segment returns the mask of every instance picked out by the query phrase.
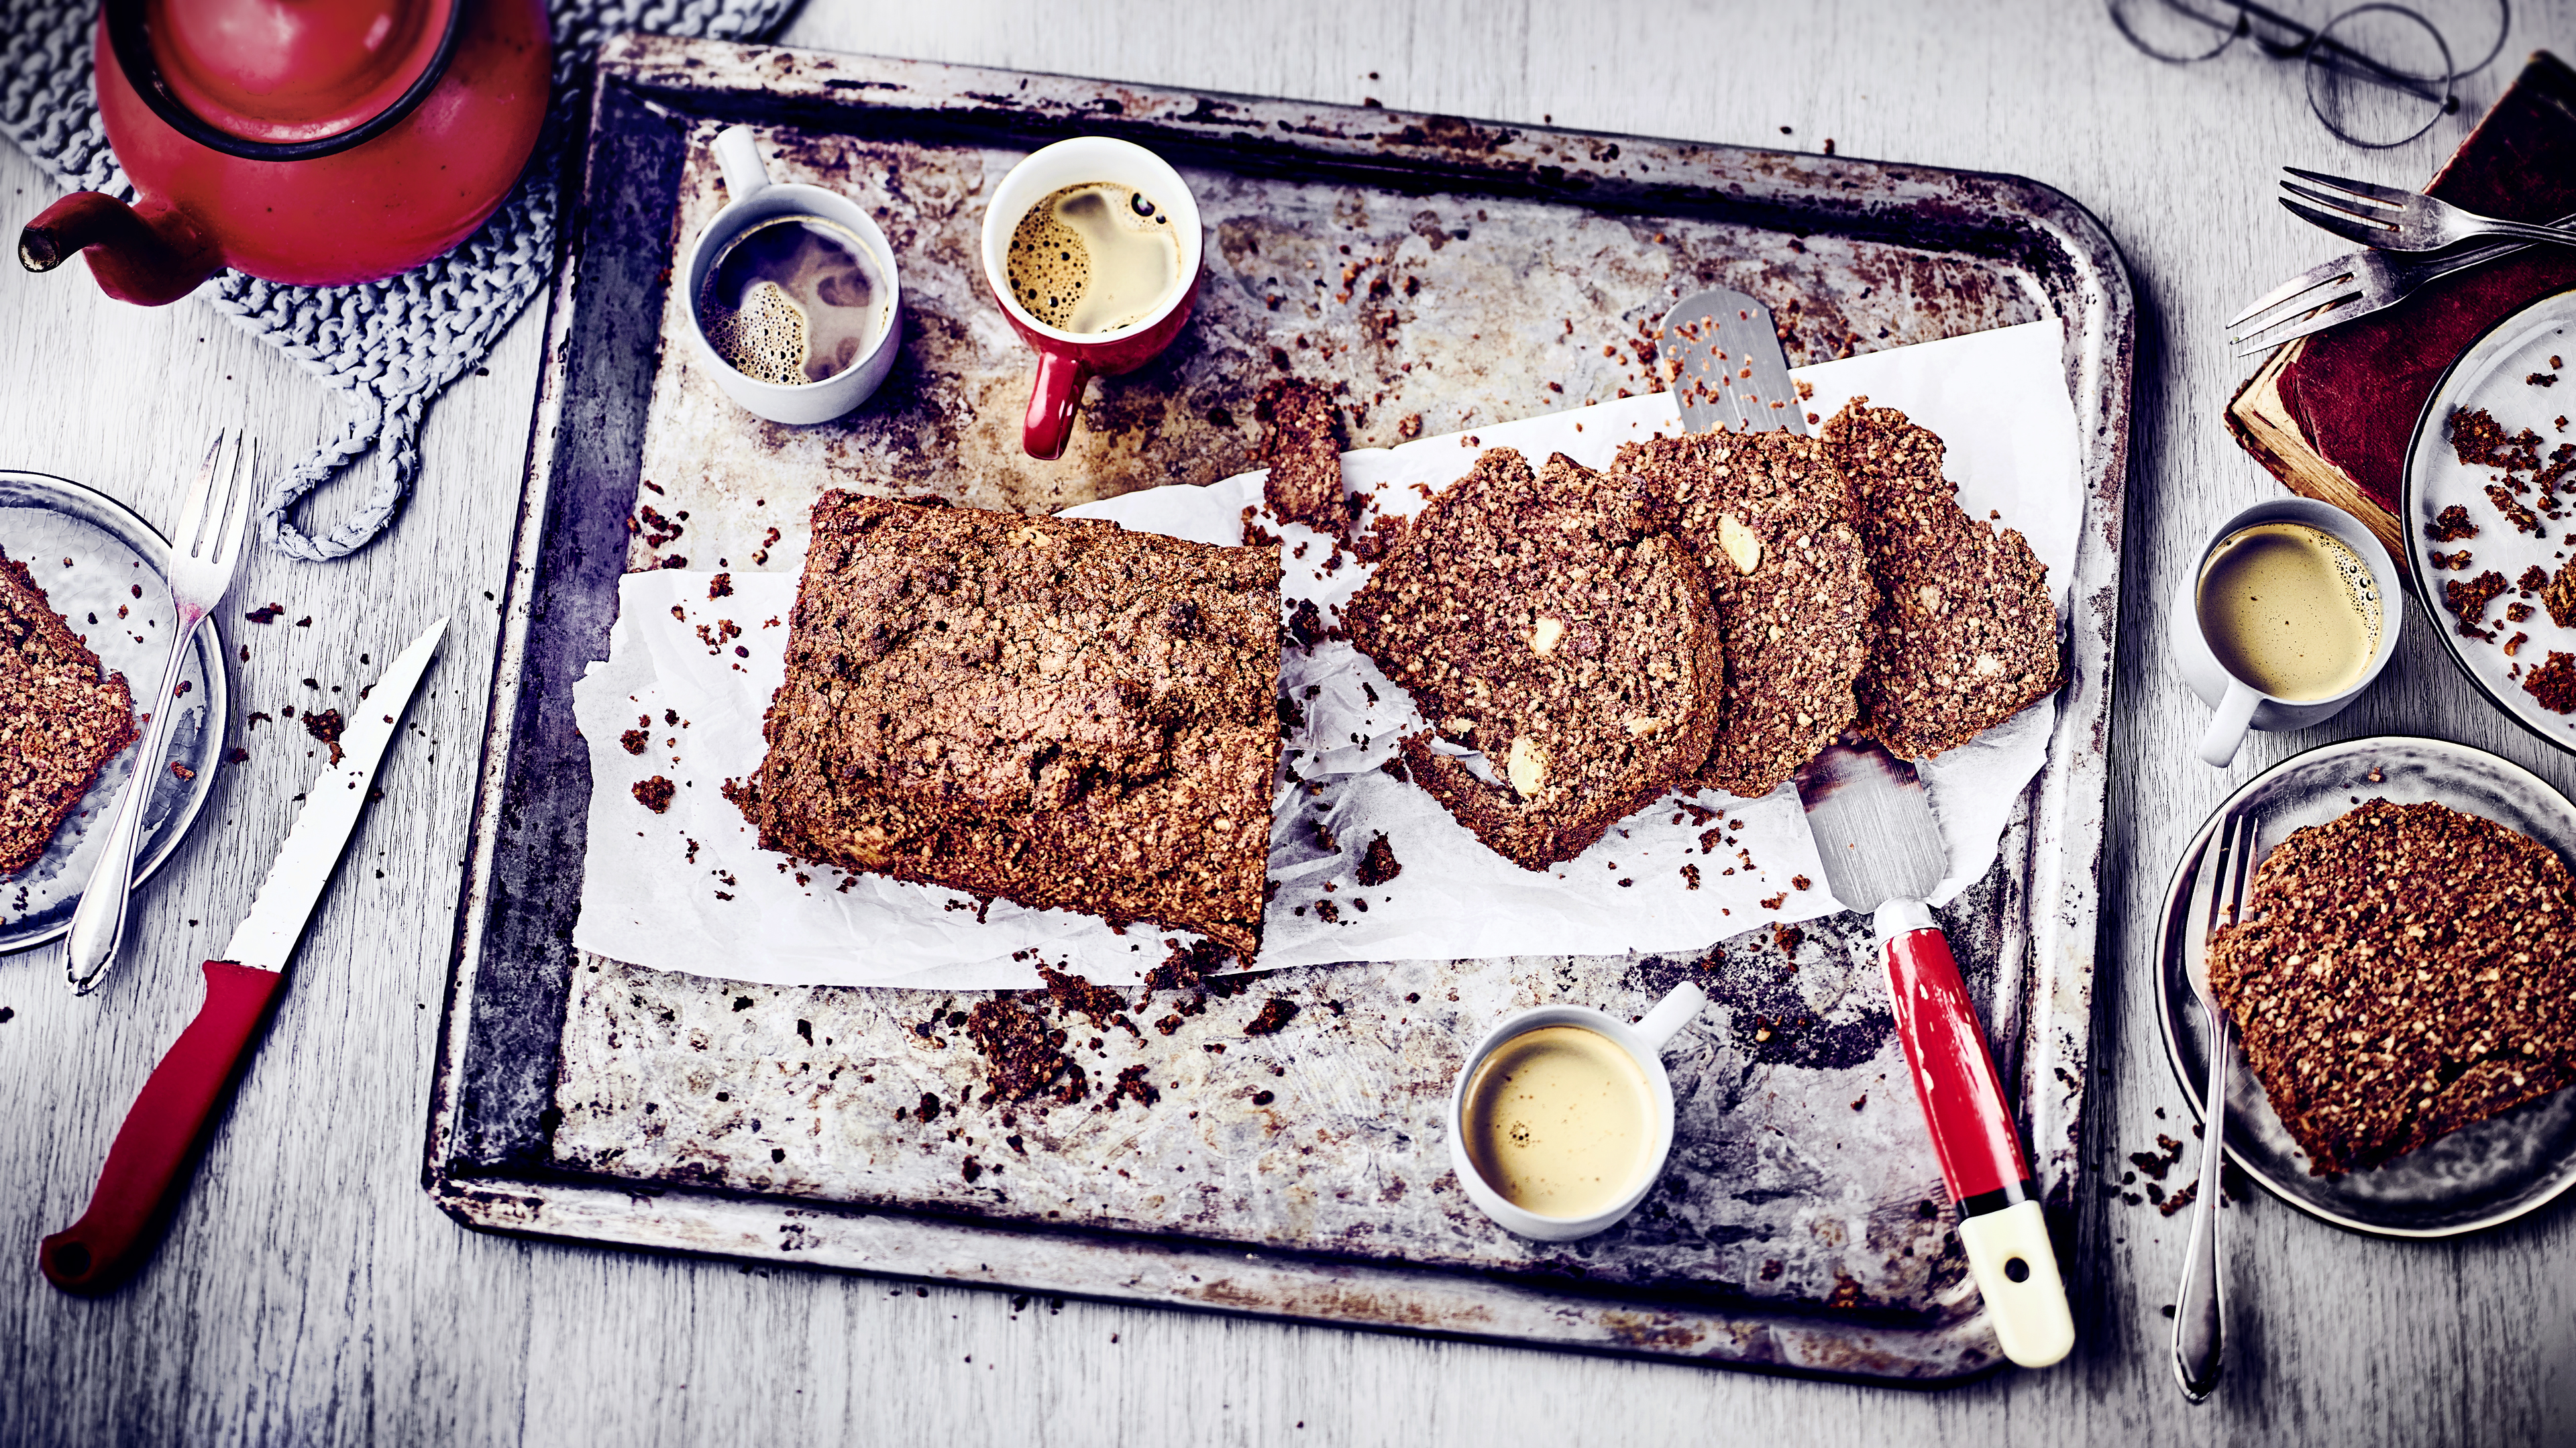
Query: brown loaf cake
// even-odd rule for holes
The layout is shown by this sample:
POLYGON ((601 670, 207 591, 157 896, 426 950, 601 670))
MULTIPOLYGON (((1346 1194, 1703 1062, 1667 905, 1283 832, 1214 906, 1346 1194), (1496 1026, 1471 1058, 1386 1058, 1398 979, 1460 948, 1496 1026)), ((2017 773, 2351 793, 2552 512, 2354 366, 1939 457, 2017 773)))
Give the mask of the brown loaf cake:
POLYGON ((0 553, 0 875, 15 875, 34 865, 105 766, 138 737, 129 688, 122 674, 101 675, 100 661, 53 608, 25 565, 0 553))
POLYGON ((1622 445, 1611 473, 1627 482, 1651 515, 1689 547, 1709 580, 1723 640, 1727 674, 1724 711, 1712 749, 1693 782, 1751 799, 1770 793, 1852 724, 1859 711, 1854 685, 1867 659, 1870 625, 1879 600, 1852 517, 1851 492, 1813 439, 1776 430, 1754 433, 1700 433, 1622 445))
POLYGON ((1052 908, 1199 932, 1249 963, 1259 945, 1277 740, 1278 564, 1276 549, 1223 548, 1124 530, 1110 523, 921 506, 830 491, 813 508, 813 540, 791 620, 785 676, 764 721, 768 751, 756 775, 724 787, 768 848, 813 861, 1052 908))
POLYGON ((1269 467, 1263 494, 1271 514, 1298 521, 1327 534, 1341 534, 1351 521, 1343 483, 1335 411, 1321 390, 1305 382, 1283 379, 1268 383, 1257 397, 1256 416, 1265 426, 1260 456, 1269 467))
POLYGON ((1955 748, 2058 688, 2061 678, 2056 613, 2043 568, 2021 534, 1969 518, 1942 472, 1943 442, 1895 409, 1870 407, 1858 397, 1825 424, 1821 439, 1826 458, 1852 489, 1858 532, 1882 595, 1858 692, 1865 726, 1898 757, 1917 760, 1955 748))
POLYGON ((2262 860, 2254 879, 2245 922, 2217 932, 2209 954, 2213 989, 2238 1026, 2246 1055, 2271 1104, 2321 1175, 2374 1166, 2449 1132, 2576 1081, 2576 883, 2552 849, 2490 820, 2431 803, 2401 806, 2374 799, 2331 822, 2296 830, 2262 860))
POLYGON ((1614 823, 1685 778, 1706 760, 1723 693, 1723 656, 1713 604, 1703 571, 1617 485, 1557 454, 1536 477, 1519 452, 1486 450, 1467 477, 1434 497, 1343 612, 1354 643, 1402 686, 1439 736, 1483 752, 1500 783, 1487 783, 1420 733, 1402 744, 1415 779, 1488 846, 1524 868, 1537 869, 1578 856, 1614 823))

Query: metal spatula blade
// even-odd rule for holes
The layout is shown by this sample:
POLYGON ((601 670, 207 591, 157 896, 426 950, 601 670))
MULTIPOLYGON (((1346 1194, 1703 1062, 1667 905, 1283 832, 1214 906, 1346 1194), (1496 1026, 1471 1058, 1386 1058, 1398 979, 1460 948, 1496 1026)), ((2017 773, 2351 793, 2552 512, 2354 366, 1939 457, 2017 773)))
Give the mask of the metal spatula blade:
POLYGON ((1666 382, 1676 399, 1688 432, 1788 430, 1803 437, 1807 432, 1769 309, 1748 295, 1727 288, 1712 288, 1683 299, 1668 312, 1658 333, 1658 351, 1666 382))
POLYGON ((1947 849, 1916 770, 1870 739, 1848 736, 1823 751, 1794 777, 1828 884, 1843 907, 1866 915, 1890 900, 1925 900, 1948 872, 1947 849))

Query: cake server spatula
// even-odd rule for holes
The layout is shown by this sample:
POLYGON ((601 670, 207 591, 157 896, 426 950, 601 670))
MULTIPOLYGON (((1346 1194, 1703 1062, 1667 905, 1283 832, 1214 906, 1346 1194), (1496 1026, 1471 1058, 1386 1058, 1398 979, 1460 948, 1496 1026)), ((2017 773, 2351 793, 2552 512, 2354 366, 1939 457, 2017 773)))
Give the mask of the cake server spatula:
MULTIPOLYGON (((1950 1194, 1960 1213, 1960 1237, 2006 1356, 2027 1368, 2053 1365, 2071 1350, 2074 1328, 2048 1231, 2005 1094, 1963 982, 1925 898, 1948 872, 1948 851, 1915 771, 1866 738, 1847 736, 1799 772, 1797 783, 1814 842, 1836 899, 1847 909, 1873 914, 1880 953, 1886 966, 1895 1025, 1950 1194)), ((1688 431, 1788 429, 1802 436, 1808 431, 1768 309, 1744 293, 1714 288, 1683 299, 1666 315, 1658 351, 1688 431)))
POLYGON ((336 868, 365 803, 375 771, 446 629, 443 618, 398 655, 362 699, 340 740, 341 758, 312 783, 294 825, 221 958, 205 961, 206 1001, 146 1081, 110 1149, 88 1210, 72 1227, 42 1239, 38 1263, 45 1276, 63 1290, 90 1296, 116 1287, 148 1255, 164 1224, 166 1207, 186 1180, 205 1129, 228 1098, 306 924, 336 868))
POLYGON ((1795 779, 1827 883, 1844 908, 1871 915, 1890 990, 1896 1028, 1949 1192, 1960 1214, 1959 1236, 2007 1357, 2024 1367, 2043 1367, 2061 1360, 2072 1347, 2074 1330, 2048 1227, 1985 1036, 1940 926, 1924 900, 1948 873, 1948 853, 1918 775, 1874 741, 1848 735, 1803 768, 1795 779))

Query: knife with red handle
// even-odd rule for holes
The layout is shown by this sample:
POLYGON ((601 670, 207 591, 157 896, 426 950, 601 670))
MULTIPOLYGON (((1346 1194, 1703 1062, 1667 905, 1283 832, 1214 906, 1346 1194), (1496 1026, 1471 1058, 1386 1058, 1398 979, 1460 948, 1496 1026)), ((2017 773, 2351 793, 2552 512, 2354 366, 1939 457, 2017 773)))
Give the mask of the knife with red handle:
POLYGON ((340 740, 341 758, 315 781, 250 910, 229 941, 224 958, 203 963, 206 997, 197 1014, 150 1075, 113 1142, 87 1211, 71 1226, 41 1241, 39 1268, 58 1288, 85 1295, 101 1294, 124 1282, 156 1246, 170 1206, 188 1177, 211 1123, 229 1097, 283 982, 283 969, 334 870, 367 798, 378 764, 445 631, 443 618, 393 660, 340 740))
MULTIPOLYGON (((1959 1213, 1959 1235, 2005 1355, 2019 1365, 2042 1368, 2064 1358, 2075 1334, 2051 1241, 2007 1098, 1964 983, 1926 899, 1947 873, 1948 852, 1915 771, 1867 739, 1845 738, 1798 772, 1797 784, 1827 881, 1844 908, 1871 914, 1887 973, 1895 1026, 1948 1190, 1959 1213)), ((1659 355, 1686 429, 1808 433, 1769 310, 1750 296, 1712 288, 1676 303, 1660 328, 1659 355)))

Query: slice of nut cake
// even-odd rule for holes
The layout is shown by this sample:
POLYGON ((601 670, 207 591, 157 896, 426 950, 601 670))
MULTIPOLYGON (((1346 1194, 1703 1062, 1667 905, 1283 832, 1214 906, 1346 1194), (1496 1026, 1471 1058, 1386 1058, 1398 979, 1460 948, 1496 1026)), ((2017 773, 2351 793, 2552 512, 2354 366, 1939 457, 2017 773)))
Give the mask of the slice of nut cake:
POLYGON ((1335 410, 1320 389, 1303 381, 1280 379, 1266 385, 1257 398, 1256 417, 1265 425, 1259 456, 1268 465, 1263 498, 1275 517, 1296 520, 1328 535, 1339 535, 1349 527, 1351 509, 1344 488, 1335 410))
POLYGON ((1577 856, 1619 820, 1686 778, 1706 759, 1723 693, 1723 654, 1707 579, 1688 551, 1655 525, 1618 486, 1559 454, 1535 476, 1519 452, 1492 448, 1463 479, 1433 498, 1343 613, 1354 642, 1410 694, 1433 729, 1403 742, 1414 778, 1490 848, 1533 871, 1577 856), (1488 782, 1431 743, 1434 734, 1482 752, 1499 782, 1488 782))
POLYGON ((1691 549, 1709 580, 1723 639, 1727 675, 1724 711, 1711 752, 1694 782, 1746 798, 1762 797, 1784 782, 1859 717, 1855 684, 1868 657, 1869 632, 1879 599, 1852 516, 1851 494, 1814 439, 1776 430, 1754 433, 1699 433, 1623 445, 1610 471, 1628 484, 1649 513, 1691 549))
POLYGON ((100 660, 52 607, 27 567, 0 552, 0 876, 22 873, 43 856, 51 840, 107 764, 138 737, 129 688, 122 674, 102 675, 100 660))
POLYGON ((1823 426, 1824 454, 1853 491, 1858 530, 1882 597, 1858 690, 1865 726, 1899 758, 1920 759, 1957 747, 2055 690, 2062 680, 2055 607, 2042 566, 2022 535, 1969 517, 1942 471, 1943 443, 1895 409, 1867 407, 1867 398, 1856 398, 1823 426))
POLYGON ((1259 943, 1276 761, 1280 566, 1275 548, 1223 548, 1122 529, 1111 523, 913 505, 834 490, 813 508, 813 539, 792 617, 784 679, 764 719, 768 752, 756 776, 724 785, 767 848, 817 862, 1052 908, 1196 931, 1249 963, 1259 943))
POLYGON ((2576 881, 2552 849, 2494 821, 2431 802, 2400 806, 2374 798, 2331 822, 2295 830, 2259 863, 2244 922, 2218 932, 2209 955, 2213 989, 2238 1025, 2248 1062, 2274 1109, 2321 1175, 2369 1167, 2576 1080, 2576 881))

